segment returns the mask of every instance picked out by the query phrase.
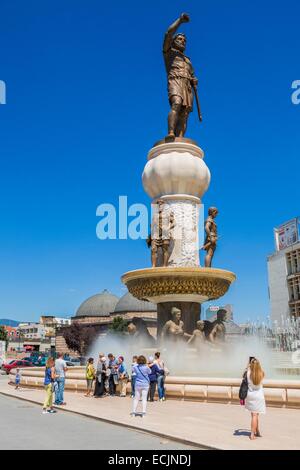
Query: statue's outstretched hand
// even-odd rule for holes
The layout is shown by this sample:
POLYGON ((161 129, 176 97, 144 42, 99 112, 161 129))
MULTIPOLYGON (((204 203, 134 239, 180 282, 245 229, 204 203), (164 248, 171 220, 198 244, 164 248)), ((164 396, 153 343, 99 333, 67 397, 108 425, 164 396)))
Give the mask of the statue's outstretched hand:
POLYGON ((190 18, 188 14, 187 13, 183 13, 180 15, 180 19, 182 23, 189 22, 190 20, 190 18))

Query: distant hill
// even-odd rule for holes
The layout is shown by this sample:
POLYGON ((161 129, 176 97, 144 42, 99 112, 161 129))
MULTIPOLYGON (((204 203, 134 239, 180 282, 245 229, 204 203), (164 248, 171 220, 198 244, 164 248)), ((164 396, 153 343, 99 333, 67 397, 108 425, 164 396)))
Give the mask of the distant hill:
POLYGON ((19 327, 17 326, 21 323, 20 322, 8 319, 0 319, 0 325, 3 325, 13 327, 19 327))

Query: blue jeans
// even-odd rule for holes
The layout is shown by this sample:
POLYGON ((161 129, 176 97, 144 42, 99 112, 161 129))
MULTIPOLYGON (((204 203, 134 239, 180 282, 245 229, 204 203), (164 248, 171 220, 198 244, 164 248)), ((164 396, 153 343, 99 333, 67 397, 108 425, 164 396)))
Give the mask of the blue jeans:
POLYGON ((131 379, 131 394, 133 398, 135 395, 135 388, 136 376, 132 376, 131 379))
POLYGON ((159 398, 160 399, 164 398, 165 396, 165 391, 164 382, 165 378, 164 375, 159 375, 157 379, 158 392, 159 398))
POLYGON ((57 391, 55 395, 55 404, 58 405, 63 403, 64 402, 64 398, 63 396, 65 384, 65 378, 63 377, 61 377, 56 379, 58 386, 57 391))

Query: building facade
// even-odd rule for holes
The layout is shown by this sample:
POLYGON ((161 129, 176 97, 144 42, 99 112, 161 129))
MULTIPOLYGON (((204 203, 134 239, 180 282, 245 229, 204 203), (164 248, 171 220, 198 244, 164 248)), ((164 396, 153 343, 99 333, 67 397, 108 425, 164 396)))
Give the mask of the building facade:
MULTIPOLYGON (((269 294, 271 310, 271 316, 272 322, 276 322, 280 327, 287 320, 293 317, 300 317, 300 244, 298 236, 291 239, 291 244, 285 243, 283 238, 276 243, 276 252, 267 257, 269 289, 269 294)), ((280 229, 274 229, 277 231, 280 229)))

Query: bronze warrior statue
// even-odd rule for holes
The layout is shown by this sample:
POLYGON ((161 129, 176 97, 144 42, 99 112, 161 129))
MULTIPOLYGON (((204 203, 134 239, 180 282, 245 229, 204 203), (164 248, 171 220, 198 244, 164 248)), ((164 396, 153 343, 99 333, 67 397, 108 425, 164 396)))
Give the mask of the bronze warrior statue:
POLYGON ((168 92, 171 109, 168 116, 168 137, 183 137, 186 131, 188 117, 193 107, 193 88, 197 99, 199 119, 202 120, 196 89, 198 81, 194 74, 192 64, 190 60, 184 53, 186 46, 186 36, 181 33, 174 35, 178 28, 182 23, 189 22, 189 16, 184 12, 168 29, 165 35, 163 46, 163 53, 168 79, 168 92))
POLYGON ((157 202, 158 210, 154 213, 151 225, 151 236, 149 236, 147 241, 149 248, 151 245, 151 253, 152 267, 156 267, 158 259, 158 250, 161 248, 163 256, 163 265, 165 268, 168 264, 169 256, 170 258, 169 248, 172 237, 172 231, 175 225, 174 215, 172 211, 168 212, 166 211, 165 202, 160 198, 157 202))
POLYGON ((206 236, 204 244, 202 248, 204 251, 205 249, 207 253, 205 259, 205 267, 211 267, 214 254, 216 249, 217 243, 217 226, 215 220, 214 220, 218 214, 218 209, 215 207, 210 207, 208 211, 208 216, 205 222, 205 230, 206 236))

